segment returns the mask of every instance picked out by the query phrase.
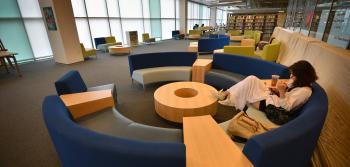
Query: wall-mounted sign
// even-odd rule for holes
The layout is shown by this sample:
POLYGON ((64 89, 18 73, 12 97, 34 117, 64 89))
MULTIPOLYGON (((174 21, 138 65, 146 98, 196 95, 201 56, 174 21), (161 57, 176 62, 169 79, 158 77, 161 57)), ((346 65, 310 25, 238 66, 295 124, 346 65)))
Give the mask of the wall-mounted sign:
POLYGON ((46 22, 48 29, 48 30, 53 31, 57 31, 57 28, 55 20, 54 15, 52 8, 53 7, 43 7, 43 12, 46 22))

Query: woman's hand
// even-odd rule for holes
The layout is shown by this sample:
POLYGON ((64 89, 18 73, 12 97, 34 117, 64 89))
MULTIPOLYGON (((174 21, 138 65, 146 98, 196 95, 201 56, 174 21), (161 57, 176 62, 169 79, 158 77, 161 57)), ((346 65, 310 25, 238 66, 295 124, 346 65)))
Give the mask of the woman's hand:
POLYGON ((284 98, 285 97, 285 93, 287 89, 287 85, 286 82, 278 82, 276 88, 277 86, 278 93, 279 91, 280 98, 284 98))

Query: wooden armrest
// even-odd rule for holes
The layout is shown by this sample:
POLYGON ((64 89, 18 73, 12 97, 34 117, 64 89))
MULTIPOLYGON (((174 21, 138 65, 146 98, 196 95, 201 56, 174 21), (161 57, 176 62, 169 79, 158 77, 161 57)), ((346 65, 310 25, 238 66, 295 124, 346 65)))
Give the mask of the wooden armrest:
POLYGON ((107 90, 95 91, 78 93, 61 95, 60 97, 69 110, 72 115, 74 119, 80 118, 81 117, 101 110, 109 107, 113 107, 114 106, 114 102, 112 94, 110 89, 107 90))

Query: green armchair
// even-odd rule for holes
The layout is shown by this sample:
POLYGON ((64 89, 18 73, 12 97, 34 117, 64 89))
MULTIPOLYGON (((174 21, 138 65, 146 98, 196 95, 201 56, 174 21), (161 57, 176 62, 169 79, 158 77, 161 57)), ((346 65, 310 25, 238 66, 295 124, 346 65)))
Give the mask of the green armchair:
POLYGON ((144 43, 151 43, 155 42, 155 38, 150 38, 150 37, 149 33, 144 33, 143 35, 142 33, 142 38, 144 43))
POLYGON ((236 55, 245 56, 255 56, 254 52, 255 50, 254 46, 224 46, 224 53, 232 54, 236 55))
POLYGON ((83 57, 84 59, 90 56, 95 56, 97 58, 96 50, 92 48, 85 48, 83 44, 84 43, 80 43, 81 51, 82 49, 83 57))
POLYGON ((262 51, 258 52, 255 52, 255 55, 267 61, 270 61, 275 62, 277 60, 279 53, 281 42, 275 39, 274 39, 272 43, 264 46, 262 51))

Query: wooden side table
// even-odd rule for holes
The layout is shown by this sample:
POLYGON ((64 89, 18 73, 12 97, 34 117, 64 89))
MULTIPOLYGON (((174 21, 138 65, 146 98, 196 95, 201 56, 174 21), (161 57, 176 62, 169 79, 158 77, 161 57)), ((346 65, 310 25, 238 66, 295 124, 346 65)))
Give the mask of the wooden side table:
POLYGON ((62 95, 60 97, 69 110, 73 117, 73 119, 76 119, 81 117, 101 110, 109 107, 113 107, 114 106, 114 102, 110 88, 109 90, 94 91, 70 94, 62 95))
POLYGON ((130 54, 131 50, 131 47, 128 45, 116 45, 114 46, 110 46, 108 47, 109 53, 110 54, 128 54, 126 53, 130 54))
POLYGON ((199 82, 203 83, 204 82, 205 72, 209 71, 211 69, 212 65, 212 59, 197 59, 194 63, 192 69, 192 81, 195 82, 199 82))
POLYGON ((187 50, 190 52, 198 52, 198 42, 190 42, 190 45, 189 45, 187 50))
POLYGON ((219 126, 215 121, 209 114, 204 116, 188 117, 184 117, 183 122, 184 142, 186 146, 186 167, 249 167, 253 166, 246 156, 243 153, 240 149, 219 126))

